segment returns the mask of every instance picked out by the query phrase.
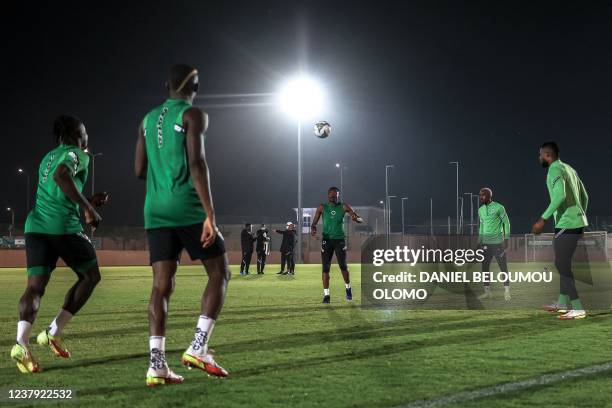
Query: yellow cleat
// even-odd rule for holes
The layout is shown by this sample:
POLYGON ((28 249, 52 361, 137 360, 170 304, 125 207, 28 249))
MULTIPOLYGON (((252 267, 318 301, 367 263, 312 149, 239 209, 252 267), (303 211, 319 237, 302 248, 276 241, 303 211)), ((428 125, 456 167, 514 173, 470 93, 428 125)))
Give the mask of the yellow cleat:
POLYGON ((183 377, 174 373, 173 371, 166 367, 167 368, 160 370, 156 370, 151 368, 147 371, 146 382, 147 387, 153 387, 161 385, 168 385, 179 384, 185 381, 183 377))
POLYGON ((16 363, 18 369, 24 374, 35 373, 42 371, 42 369, 39 364, 32 355, 27 348, 19 344, 15 344, 11 351, 11 357, 16 363))
POLYGON ((70 358, 71 355, 69 351, 64 345, 61 337, 57 336, 53 336, 49 333, 47 329, 37 336, 37 344, 45 346, 49 346, 54 354, 58 357, 65 358, 70 358))

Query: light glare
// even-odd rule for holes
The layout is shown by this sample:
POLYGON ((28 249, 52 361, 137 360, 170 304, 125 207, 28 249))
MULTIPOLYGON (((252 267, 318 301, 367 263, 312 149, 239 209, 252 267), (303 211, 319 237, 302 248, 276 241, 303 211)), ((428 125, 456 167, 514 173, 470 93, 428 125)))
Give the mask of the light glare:
POLYGON ((323 95, 321 90, 317 83, 313 80, 305 77, 299 77, 287 83, 280 94, 280 104, 283 110, 292 116, 301 119, 312 117, 320 113, 323 103, 323 95))

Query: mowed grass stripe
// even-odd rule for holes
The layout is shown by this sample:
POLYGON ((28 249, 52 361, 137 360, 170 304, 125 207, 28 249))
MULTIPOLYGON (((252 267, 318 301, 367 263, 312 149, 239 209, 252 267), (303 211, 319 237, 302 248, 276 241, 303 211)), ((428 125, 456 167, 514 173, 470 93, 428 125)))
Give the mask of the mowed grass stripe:
MULTIPOLYGON (((169 363, 188 380, 181 386, 150 390, 143 386, 148 357, 147 307, 151 278, 121 280, 121 274, 134 274, 134 268, 103 270, 104 274, 118 279, 105 279, 88 304, 67 329, 67 339, 75 357, 67 362, 52 358, 47 351, 37 346, 33 349, 47 371, 38 376, 21 376, 7 357, 14 338, 17 301, 23 289, 24 271, 15 271, 14 279, 0 300, 0 340, 6 357, 0 360, 0 385, 27 387, 69 386, 77 389, 80 401, 91 406, 166 406, 171 405, 225 407, 397 406, 411 400, 427 400, 497 384, 520 381, 551 372, 607 361, 603 345, 608 343, 611 317, 603 312, 580 322, 556 322, 553 316, 539 312, 364 310, 355 303, 343 302, 343 285, 338 273, 332 273, 332 306, 321 306, 320 266, 299 267, 296 280, 282 280, 269 275, 256 279, 243 279, 236 275, 231 282, 226 305, 213 335, 212 343, 222 364, 231 371, 231 377, 222 381, 210 381, 200 372, 186 370, 178 365, 179 358, 191 339, 199 310, 199 301, 205 281, 190 268, 179 270, 176 290, 170 306, 167 346, 169 363), (556 351, 567 344, 566 338, 573 338, 580 347, 570 347, 562 356, 556 351)), ((60 272, 51 282, 33 333, 38 333, 53 317, 73 279, 68 272, 60 272)), ((359 276, 354 276, 353 283, 359 297, 359 276)), ((145 276, 146 267, 138 273, 145 276)))
POLYGON ((519 392, 560 382, 582 377, 590 376, 605 372, 612 371, 612 361, 604 363, 555 373, 546 374, 526 380, 516 382, 499 384, 492 386, 445 396, 431 400, 425 401, 415 401, 395 408, 433 408, 456 404, 494 396, 519 392))

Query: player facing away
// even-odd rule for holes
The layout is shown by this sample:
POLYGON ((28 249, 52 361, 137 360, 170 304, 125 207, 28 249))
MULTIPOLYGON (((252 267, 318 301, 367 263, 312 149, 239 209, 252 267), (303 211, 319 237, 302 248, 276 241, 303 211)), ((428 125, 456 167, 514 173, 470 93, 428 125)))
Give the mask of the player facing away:
MULTIPOLYGON (((482 271, 489 272, 492 258, 495 257, 501 272, 508 272, 506 253, 505 252, 508 246, 508 240, 510 236, 510 222, 504 206, 499 203, 492 200, 492 189, 485 187, 479 191, 479 201, 481 205, 478 210, 479 222, 479 243, 484 252, 484 258, 482 264, 482 271)), ((484 293, 478 298, 483 299, 492 297, 490 282, 484 282, 484 293)), ((509 281, 507 278, 504 284, 504 297, 506 301, 511 300, 509 281)))
POLYGON ((65 326, 84 305, 101 279, 95 251, 89 239, 83 232, 79 209, 84 211, 86 224, 96 228, 101 220, 94 207, 103 205, 108 199, 107 193, 99 193, 88 199, 83 196, 82 191, 87 179, 89 157, 85 151, 88 143, 88 136, 82 122, 74 117, 62 115, 55 120, 53 131, 58 146, 45 155, 39 167, 39 176, 35 205, 28 215, 25 226, 27 269, 28 279, 26 289, 19 303, 19 320, 17 330, 17 344, 12 348, 11 355, 22 373, 33 373, 41 371, 40 366, 29 350, 29 336, 48 282, 59 258, 63 260, 77 274, 77 281, 68 291, 61 309, 48 328, 37 336, 37 343, 49 346, 56 356, 69 359, 70 353, 61 340, 65 326))
POLYGON ((332 258, 335 252, 337 261, 345 283, 347 301, 352 300, 352 291, 346 257, 347 247, 344 226, 344 219, 345 213, 348 213, 355 222, 362 223, 363 221, 355 211, 346 203, 339 202, 339 196, 340 190, 336 187, 330 187, 328 190, 328 201, 319 205, 314 216, 311 227, 311 234, 315 237, 317 230, 317 225, 319 220, 323 215, 323 225, 322 244, 321 248, 322 254, 322 274, 323 290, 324 294, 323 299, 323 303, 330 303, 329 276, 332 258))
POLYGON ((184 379, 172 371, 168 366, 165 355, 166 324, 169 300, 174 288, 176 271, 182 250, 186 249, 191 259, 201 261, 208 275, 208 281, 202 297, 201 310, 192 342, 182 356, 182 364, 200 369, 211 375, 225 377, 229 373, 216 363, 208 347, 213 328, 221 310, 230 276, 223 238, 217 230, 209 182, 209 176, 204 147, 204 134, 207 128, 207 115, 192 105, 198 89, 198 74, 195 68, 185 65, 176 65, 171 68, 170 77, 166 85, 169 92, 169 98, 161 105, 153 109, 145 116, 139 128, 135 162, 135 172, 138 177, 146 180, 147 188, 144 209, 145 226, 150 252, 150 261, 153 271, 153 284, 149 306, 150 366, 146 375, 146 384, 150 386, 181 383, 184 379))
POLYGON ((539 160, 542 166, 548 169, 546 183, 550 198, 550 204, 532 228, 534 234, 541 233, 547 220, 554 215, 555 234, 553 241, 553 248, 555 256, 555 265, 560 275, 560 294, 557 303, 542 306, 546 311, 562 313, 558 318, 562 320, 579 319, 587 316, 579 298, 571 265, 573 255, 584 229, 588 224, 586 214, 588 202, 588 195, 584 186, 576 171, 570 166, 559 159, 559 148, 555 142, 546 142, 540 147, 539 160))

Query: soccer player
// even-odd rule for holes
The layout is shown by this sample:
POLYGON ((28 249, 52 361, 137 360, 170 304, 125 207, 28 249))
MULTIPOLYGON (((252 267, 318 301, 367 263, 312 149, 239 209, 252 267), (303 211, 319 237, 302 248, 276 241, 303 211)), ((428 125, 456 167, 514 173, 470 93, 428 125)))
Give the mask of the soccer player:
POLYGON ((241 240, 242 260, 241 264, 240 275, 248 275, 253 251, 253 244, 255 240, 252 234, 252 225, 247 222, 241 232, 241 240))
POLYGON ((269 232, 265 224, 261 224, 260 229, 256 233, 256 241, 257 263, 257 274, 264 274, 267 256, 269 253, 269 247, 270 249, 269 240, 270 242, 269 232))
POLYGON ((294 275, 295 271, 294 249, 297 235, 295 229, 295 225, 291 222, 287 222, 285 230, 276 229, 275 231, 283 236, 280 248, 281 258, 281 271, 276 274, 283 275, 294 275), (287 270, 285 272, 285 265, 287 266, 287 270))
POLYGON ((550 204, 532 228, 534 235, 542 232, 546 222, 550 217, 554 216, 555 233, 553 243, 555 258, 555 263, 560 275, 560 295, 557 303, 543 306, 546 311, 562 313, 558 318, 562 320, 579 319, 586 317, 586 313, 579 299, 571 266, 571 262, 579 239, 582 235, 584 229, 588 224, 586 214, 588 202, 588 195, 584 186, 576 171, 570 166, 559 159, 559 148, 555 142, 546 142, 540 147, 539 156, 539 161, 544 168, 548 168, 546 183, 550 198, 550 204))
POLYGON ((135 173, 139 178, 146 179, 147 187, 144 209, 144 217, 153 272, 153 286, 149 305, 150 365, 146 375, 146 385, 151 386, 182 383, 183 377, 174 373, 168 366, 165 354, 166 322, 170 297, 173 292, 177 267, 182 250, 186 249, 191 259, 201 260, 208 275, 208 281, 202 297, 201 309, 192 343, 182 355, 182 363, 189 367, 195 367, 215 376, 225 377, 229 373, 216 363, 208 347, 213 328, 221 310, 230 276, 223 238, 217 229, 209 182, 209 173, 205 157, 204 136, 208 123, 207 115, 192 104, 198 90, 198 71, 187 65, 176 65, 171 68, 170 76, 166 85, 170 97, 161 105, 150 111, 144 118, 139 127, 135 161, 135 173))
POLYGON ((11 355, 21 373, 33 373, 41 371, 41 367, 29 350, 29 336, 48 282, 59 258, 63 260, 77 275, 77 281, 68 291, 61 309, 48 328, 37 336, 37 343, 49 346, 56 356, 69 359, 70 353, 61 340, 65 326, 84 305, 101 279, 95 251, 88 237, 84 234, 80 219, 79 208, 84 211, 86 224, 95 229, 102 220, 94 208, 103 205, 109 197, 106 193, 95 194, 90 200, 81 194, 87 178, 89 157, 85 151, 88 144, 88 135, 82 122, 74 117, 62 115, 54 123, 53 132, 58 146, 45 155, 39 167, 39 177, 35 205, 28 215, 25 226, 27 269, 28 279, 26 289, 19 303, 19 320, 17 328, 17 344, 11 349, 11 355))
POLYGON ((331 263, 334 252, 345 283, 346 295, 346 301, 352 300, 352 291, 346 257, 347 248, 345 239, 344 220, 345 213, 348 213, 353 221, 360 223, 363 221, 355 211, 346 203, 339 202, 339 198, 340 190, 336 187, 330 187, 328 190, 328 201, 319 205, 317 209, 311 225, 311 233, 314 237, 317 232, 317 225, 319 220, 323 215, 322 254, 322 274, 323 290, 324 294, 322 302, 326 304, 330 303, 329 278, 331 263))
MULTIPOLYGON (((479 195, 480 206, 478 212, 480 224, 479 229, 479 243, 484 251, 484 258, 482 264, 482 272, 489 272, 490 264, 493 257, 495 257, 501 272, 508 272, 507 262, 505 250, 508 248, 508 239, 510 236, 510 226, 509 219, 504 206, 499 203, 492 200, 492 189, 485 187, 480 190, 479 195)), ((484 294, 479 297, 481 299, 492 298, 490 282, 484 282, 484 294)), ((504 297, 506 301, 511 300, 509 281, 507 278, 504 284, 504 297)))

